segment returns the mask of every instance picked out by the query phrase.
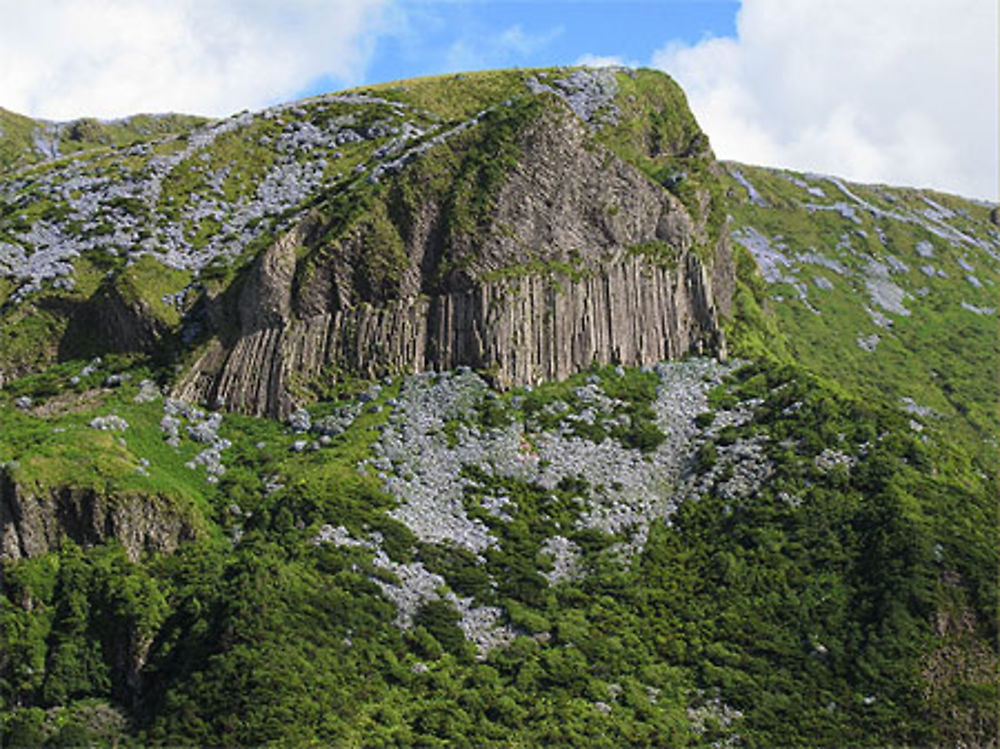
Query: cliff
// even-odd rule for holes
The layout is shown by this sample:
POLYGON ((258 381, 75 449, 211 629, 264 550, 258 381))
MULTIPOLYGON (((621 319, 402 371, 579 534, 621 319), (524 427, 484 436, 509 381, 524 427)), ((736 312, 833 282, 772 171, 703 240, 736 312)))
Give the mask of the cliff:
POLYGON ((562 378, 595 364, 644 365, 694 352, 726 355, 718 317, 729 312, 732 271, 727 235, 712 235, 705 216, 689 209, 681 200, 598 140, 584 123, 559 98, 543 94, 483 119, 458 136, 441 143, 385 185, 377 184, 357 200, 364 208, 347 222, 329 216, 342 206, 320 206, 256 258, 234 305, 238 334, 213 340, 175 389, 180 398, 210 402, 243 412, 285 416, 296 406, 296 391, 332 369, 369 376, 469 366, 486 372, 502 387, 562 378), (454 194, 454 183, 464 179, 483 192, 477 212, 454 194), (484 152, 503 161, 503 168, 481 162, 484 152))
POLYGON ((81 140, 0 166, 0 381, 0 489, 0 744, 18 746, 154 742, 173 745, 350 744, 699 745, 989 745, 996 737, 996 362, 996 281, 1000 252, 994 207, 948 195, 733 164, 721 169, 673 81, 653 71, 563 69, 477 73, 393 83, 282 105, 115 148, 109 133, 80 123, 81 140))
POLYGON ((36 556, 58 549, 63 539, 68 538, 82 546, 89 546, 115 540, 121 543, 129 557, 135 561, 144 551, 173 552, 180 542, 196 537, 196 522, 192 516, 179 510, 163 497, 152 497, 142 494, 118 494, 107 496, 91 488, 20 486, 5 472, 0 472, 0 559, 11 560, 36 556))
POLYGON ((21 376, 61 360, 110 352, 152 354, 178 369, 175 395, 248 413, 284 416, 339 374, 383 375, 468 365, 508 387, 568 375, 596 363, 647 364, 693 352, 726 354, 720 319, 729 313, 733 273, 717 164, 677 85, 661 72, 618 69, 555 69, 444 76, 336 94, 230 118, 117 150, 88 151, 0 180, 5 199, 17 210, 0 215, 0 324, 10 344, 0 359, 0 378, 21 376))

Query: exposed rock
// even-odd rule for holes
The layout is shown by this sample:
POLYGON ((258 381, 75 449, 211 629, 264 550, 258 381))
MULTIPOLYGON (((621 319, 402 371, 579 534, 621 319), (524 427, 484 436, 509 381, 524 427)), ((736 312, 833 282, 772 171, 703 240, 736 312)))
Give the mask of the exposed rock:
POLYGON ((131 559, 137 559, 144 551, 173 552, 181 541, 194 538, 197 533, 193 516, 160 495, 124 494, 105 495, 90 488, 61 487, 52 489, 20 486, 4 471, 0 473, 0 559, 11 560, 40 555, 56 549, 65 536, 82 545, 98 544, 113 539, 119 540, 131 559))
MULTIPOLYGON (((656 366, 660 381, 654 406, 657 424, 665 439, 655 450, 645 453, 608 438, 598 443, 574 435, 569 428, 544 429, 530 419, 487 430, 468 425, 489 391, 483 379, 471 373, 414 376, 405 380, 398 402, 373 450, 374 457, 361 465, 386 473, 383 488, 400 502, 390 514, 409 528, 422 542, 455 544, 479 554, 497 543, 497 537, 478 519, 470 518, 465 509, 465 490, 477 486, 474 479, 457 479, 465 465, 487 466, 492 475, 512 478, 552 491, 566 478, 579 478, 589 487, 579 498, 578 527, 617 533, 633 531, 633 549, 642 549, 650 522, 670 515, 687 496, 686 489, 673 496, 664 490, 678 482, 698 445, 695 417, 707 408, 706 394, 731 368, 712 360, 694 358, 656 366), (460 422, 455 440, 449 441, 442 432, 449 421, 460 422)), ((553 555, 552 581, 573 576, 576 545, 556 535, 546 541, 543 551, 553 555)), ((482 508, 499 520, 508 522, 517 506, 506 494, 483 493, 482 508)), ((594 382, 578 388, 595 413, 615 404, 594 382)), ((760 481, 760 470, 743 472, 760 481)), ((566 427, 574 414, 566 412, 566 427)), ((738 414, 724 423, 737 423, 738 414)))
POLYGON ((873 334, 866 336, 859 336, 856 340, 858 347, 867 352, 874 352, 881 340, 881 337, 877 334, 873 334))
POLYGON ((743 174, 740 170, 730 166, 729 172, 737 182, 747 190, 749 200, 752 204, 763 207, 768 205, 753 185, 743 174))
POLYGON ((169 331, 167 327, 145 302, 137 298, 127 299, 114 283, 106 283, 85 303, 72 316, 61 344, 62 354, 66 356, 89 356, 95 353, 118 352, 154 352, 163 342, 169 331))
POLYGON ((134 398, 134 402, 139 403, 144 403, 154 401, 162 397, 160 390, 153 381, 145 379, 140 382, 139 391, 134 398))
POLYGON ((971 304, 963 300, 961 303, 961 308, 979 315, 988 316, 994 316, 997 312, 997 307, 982 307, 971 304))
POLYGON ((288 423, 289 427, 295 432, 301 433, 310 431, 311 425, 311 419, 307 410, 300 408, 295 411, 289 416, 288 423))
POLYGON ((126 420, 117 415, 111 414, 111 415, 95 417, 89 424, 92 428, 104 431, 125 431, 129 426, 126 420))
POLYGON ((617 67, 579 68, 565 78, 553 80, 551 86, 541 82, 534 76, 528 78, 526 82, 532 93, 550 92, 560 96, 580 119, 588 123, 598 121, 616 123, 619 112, 614 103, 614 97, 618 90, 616 72, 622 69, 617 67))
POLYGON ((355 268, 368 251, 366 235, 348 234, 322 265, 296 271, 296 258, 308 254, 318 219, 312 215, 259 256, 241 293, 238 337, 208 347, 174 392, 185 400, 218 403, 229 409, 286 418, 296 407, 292 384, 313 381, 328 364, 374 378, 387 373, 453 369, 461 364, 492 372, 498 385, 509 386, 563 378, 598 362, 643 365, 692 353, 726 353, 718 313, 728 311, 733 282, 728 237, 721 237, 710 258, 698 257, 693 247, 708 240, 706 231, 677 199, 611 153, 590 144, 585 126, 569 114, 549 113, 523 137, 522 155, 496 196, 490 225, 472 237, 453 236, 447 249, 432 228, 443 220, 441 206, 425 204, 419 214, 397 218, 403 261, 396 284, 375 290, 357 282, 355 268), (652 241, 664 243, 676 252, 676 265, 663 265, 632 254, 628 249, 652 241), (441 273, 445 255, 462 259, 463 272, 441 273), (533 263, 553 270, 522 270, 533 263))
POLYGON ((577 571, 577 557, 579 553, 579 548, 574 542, 562 536, 554 536, 546 540, 541 548, 542 552, 551 556, 553 566, 551 571, 541 573, 551 585, 571 578, 577 571))

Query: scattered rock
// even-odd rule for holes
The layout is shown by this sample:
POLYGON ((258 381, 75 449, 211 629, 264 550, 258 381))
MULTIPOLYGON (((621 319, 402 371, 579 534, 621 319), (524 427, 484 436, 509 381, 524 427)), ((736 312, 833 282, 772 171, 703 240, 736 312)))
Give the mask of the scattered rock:
POLYGON ((298 433, 308 432, 312 424, 310 415, 305 409, 300 408, 292 412, 288 419, 288 424, 291 429, 298 433))
POLYGON ((858 347, 867 352, 874 352, 880 342, 881 338, 878 334, 872 334, 868 336, 859 336, 856 340, 858 347))
POLYGON ((152 402, 162 397, 159 389, 153 381, 145 379, 140 382, 139 391, 134 398, 134 402, 141 403, 152 402))
POLYGON ((95 417, 89 424, 91 428, 104 431, 125 431, 129 426, 126 420, 115 414, 110 415, 95 417))

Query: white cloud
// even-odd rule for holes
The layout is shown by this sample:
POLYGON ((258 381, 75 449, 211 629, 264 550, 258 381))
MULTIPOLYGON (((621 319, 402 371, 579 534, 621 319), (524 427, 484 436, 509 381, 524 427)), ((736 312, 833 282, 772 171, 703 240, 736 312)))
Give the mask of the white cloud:
POLYGON ((596 55, 588 53, 579 57, 573 64, 577 66, 585 66, 597 68, 599 67, 620 66, 636 67, 639 65, 633 61, 625 62, 622 57, 616 55, 608 56, 596 55))
POLYGON ((674 76, 685 89, 695 113, 720 157, 776 166, 832 173, 858 180, 931 187, 996 201, 998 190, 998 110, 997 5, 991 0, 744 0, 737 19, 737 38, 710 38, 692 46, 668 44, 654 55, 653 64, 674 76))
POLYGON ((392 0, 29 0, 0 0, 0 106, 37 117, 67 119, 83 115, 110 117, 145 111, 180 111, 221 116, 243 108, 254 108, 296 94, 317 78, 327 77, 347 86, 360 80, 371 52, 375 33, 394 22, 392 0))
POLYGON ((546 47, 564 31, 561 27, 556 27, 541 33, 526 32, 520 25, 515 25, 491 34, 473 34, 460 37, 449 46, 445 58, 445 69, 452 71, 462 71, 477 70, 514 64, 520 59, 531 55, 546 47))

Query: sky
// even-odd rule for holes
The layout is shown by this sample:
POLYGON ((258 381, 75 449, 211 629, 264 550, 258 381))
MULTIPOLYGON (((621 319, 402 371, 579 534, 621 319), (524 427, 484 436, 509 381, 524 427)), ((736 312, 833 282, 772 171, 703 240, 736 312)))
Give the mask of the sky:
POLYGON ((719 158, 837 175, 858 181, 929 187, 996 202, 998 194, 998 13, 996 0, 467 0, 0 0, 0 107, 41 118, 63 120, 84 116, 111 118, 141 112, 177 111, 217 116, 362 84, 462 70, 580 64, 619 64, 660 68, 678 80, 719 158))

